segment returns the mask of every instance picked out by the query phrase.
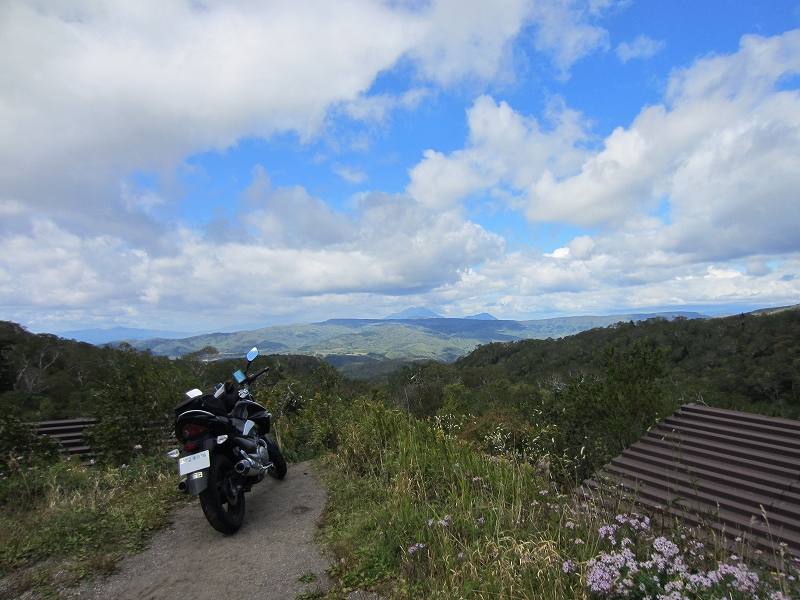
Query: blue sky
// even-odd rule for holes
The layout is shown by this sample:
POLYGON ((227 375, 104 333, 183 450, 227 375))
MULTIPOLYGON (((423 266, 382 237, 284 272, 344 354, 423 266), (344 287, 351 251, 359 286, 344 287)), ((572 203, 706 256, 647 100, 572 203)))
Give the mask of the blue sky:
POLYGON ((259 2, 70 1, 48 4, 12 0, 0 6, 0 315, 42 332, 117 325, 196 332, 234 326, 318 321, 334 317, 376 317, 419 305, 453 318, 483 312, 510 319, 680 309, 716 313, 800 303, 800 3, 788 2, 586 0, 259 2))

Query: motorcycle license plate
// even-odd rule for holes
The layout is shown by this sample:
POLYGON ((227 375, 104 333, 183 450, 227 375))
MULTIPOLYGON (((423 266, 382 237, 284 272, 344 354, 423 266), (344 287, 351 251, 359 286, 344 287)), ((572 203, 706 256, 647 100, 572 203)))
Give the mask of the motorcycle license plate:
POLYGON ((210 467, 210 452, 207 450, 184 457, 179 459, 179 475, 186 475, 186 474, 210 467))

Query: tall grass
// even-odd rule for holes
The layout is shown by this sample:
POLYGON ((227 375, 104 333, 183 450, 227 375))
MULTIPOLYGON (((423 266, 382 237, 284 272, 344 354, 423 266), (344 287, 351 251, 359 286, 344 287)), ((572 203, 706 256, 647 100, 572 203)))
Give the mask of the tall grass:
MULTIPOLYGON (((511 462, 487 455, 431 425, 376 404, 365 403, 353 412, 362 416, 347 423, 339 451, 325 458, 330 490, 329 539, 337 559, 337 569, 346 585, 372 584, 401 597, 506 597, 555 598, 584 596, 579 579, 564 576, 562 565, 573 553, 578 531, 566 528, 570 513, 559 494, 527 464, 511 462)), ((595 549, 584 544, 579 554, 592 557, 595 549)))
POLYGON ((325 534, 336 559, 333 572, 340 577, 341 592, 353 587, 374 588, 393 598, 525 598, 550 599, 616 597, 653 598, 705 598, 800 597, 796 571, 789 561, 780 572, 759 574, 720 544, 700 546, 693 533, 674 524, 650 524, 643 515, 634 514, 629 498, 612 496, 598 506, 581 497, 558 492, 545 473, 535 471, 528 463, 491 456, 438 428, 433 420, 421 421, 377 402, 356 402, 338 416, 342 434, 337 451, 322 459, 330 493, 325 534), (701 575, 711 582, 706 588, 696 581, 701 575), (738 589, 749 581, 752 589, 738 589))
POLYGON ((161 458, 140 457, 123 467, 84 467, 77 461, 59 461, 51 465, 39 464, 21 469, 13 476, 0 480, 0 567, 0 597, 14 597, 32 587, 40 597, 54 596, 58 588, 75 584, 83 578, 111 571, 126 553, 143 549, 152 531, 167 525, 174 505, 184 500, 175 491, 174 463, 161 458))

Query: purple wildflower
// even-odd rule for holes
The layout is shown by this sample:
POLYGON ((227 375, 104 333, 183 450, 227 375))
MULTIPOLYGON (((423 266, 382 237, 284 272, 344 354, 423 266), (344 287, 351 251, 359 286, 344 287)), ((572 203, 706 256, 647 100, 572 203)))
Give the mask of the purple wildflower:
POLYGON ((409 554, 413 554, 419 550, 426 548, 425 544, 421 543, 417 543, 408 548, 408 552, 409 554))

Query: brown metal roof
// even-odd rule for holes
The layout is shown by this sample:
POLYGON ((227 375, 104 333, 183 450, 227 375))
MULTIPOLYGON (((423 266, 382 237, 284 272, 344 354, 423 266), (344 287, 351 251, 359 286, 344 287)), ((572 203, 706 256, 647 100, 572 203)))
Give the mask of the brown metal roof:
MULTIPOLYGON (((769 556, 780 542, 785 542, 794 556, 800 556, 800 421, 769 417, 697 405, 687 405, 653 428, 635 444, 610 463, 601 473, 627 490, 635 490, 640 504, 653 511, 680 518, 690 525, 706 524, 730 538, 743 534, 769 556)), ((587 484, 598 487, 593 479, 587 484)))
POLYGON ((31 424, 35 429, 38 435, 47 435, 52 439, 58 441, 61 445, 61 451, 71 455, 79 455, 86 459, 93 457, 95 453, 85 443, 82 437, 84 430, 96 424, 96 419, 88 419, 80 418, 76 419, 53 421, 45 421, 31 424))

